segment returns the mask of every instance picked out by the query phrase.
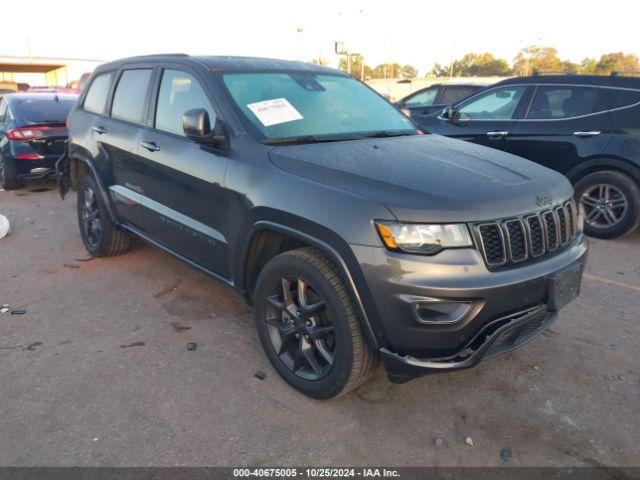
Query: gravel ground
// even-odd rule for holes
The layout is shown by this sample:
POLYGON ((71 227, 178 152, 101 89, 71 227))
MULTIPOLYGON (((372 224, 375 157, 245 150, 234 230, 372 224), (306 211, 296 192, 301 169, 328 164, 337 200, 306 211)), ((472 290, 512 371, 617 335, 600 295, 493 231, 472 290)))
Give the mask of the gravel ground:
POLYGON ((101 466, 238 465, 368 465, 429 466, 546 465, 561 466, 640 465, 640 361, 637 348, 640 337, 640 234, 609 242, 593 240, 581 297, 562 311, 554 327, 528 346, 466 371, 423 378, 403 385, 391 385, 380 368, 371 382, 343 398, 323 402, 311 400, 295 392, 278 377, 261 350, 249 307, 233 291, 151 246, 138 242, 129 254, 109 259, 90 259, 82 246, 76 222, 74 194, 62 202, 50 184, 33 184, 18 192, 0 192, 0 212, 9 218, 13 233, 0 241, 0 302, 27 310, 23 315, 0 314, 0 465, 101 466), (499 455, 505 446, 511 450, 511 458, 499 455), (267 373, 263 381, 254 376, 257 370, 267 373), (195 351, 186 349, 189 341, 198 344, 195 351))

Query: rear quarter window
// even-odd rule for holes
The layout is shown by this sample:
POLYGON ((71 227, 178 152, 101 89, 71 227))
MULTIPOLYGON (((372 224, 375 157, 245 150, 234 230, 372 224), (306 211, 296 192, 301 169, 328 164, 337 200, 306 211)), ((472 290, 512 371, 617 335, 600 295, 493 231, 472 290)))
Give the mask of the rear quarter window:
POLYGON ((527 117, 529 119, 556 119, 571 118, 591 114, 604 109, 598 106, 598 89, 593 87, 573 86, 561 86, 539 86, 536 91, 531 103, 527 117))
POLYGON ((640 90, 628 90, 609 88, 604 89, 608 98, 608 104, 610 109, 622 108, 633 105, 640 102, 640 90))
POLYGON ((113 79, 113 72, 99 75, 94 79, 90 86, 84 101, 83 108, 87 111, 100 114, 104 113, 107 98, 112 79, 113 79))

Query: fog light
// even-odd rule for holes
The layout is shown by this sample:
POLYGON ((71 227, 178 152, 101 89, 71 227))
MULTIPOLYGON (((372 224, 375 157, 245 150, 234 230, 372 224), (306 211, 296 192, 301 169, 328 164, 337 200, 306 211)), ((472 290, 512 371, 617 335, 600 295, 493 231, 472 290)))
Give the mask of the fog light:
POLYGON ((430 302, 420 302, 414 304, 417 321, 424 324, 438 324, 443 325, 456 323, 462 320, 470 310, 472 306, 472 302, 451 302, 435 299, 430 302))

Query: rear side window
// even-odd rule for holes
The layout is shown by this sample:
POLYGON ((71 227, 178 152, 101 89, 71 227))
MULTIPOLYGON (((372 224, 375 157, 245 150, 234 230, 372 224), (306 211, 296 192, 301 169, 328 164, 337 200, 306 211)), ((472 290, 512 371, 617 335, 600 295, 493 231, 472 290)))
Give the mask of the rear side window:
POLYGON ((421 92, 417 93, 409 98, 405 102, 405 107, 424 107, 433 105, 437 95, 438 91, 438 87, 434 87, 425 90, 421 92))
POLYGON ((145 115, 144 108, 152 70, 150 69, 138 69, 134 70, 127 70, 123 72, 117 85, 114 95, 111 112, 112 117, 118 119, 138 123, 142 123, 145 115))
POLYGON ((460 119, 478 119, 503 120, 512 119, 519 103, 526 89, 526 86, 511 86, 494 89, 486 92, 465 103, 460 107, 459 112, 460 119))
POLYGON ((87 111, 100 114, 104 113, 107 98, 112 78, 113 78, 113 73, 106 73, 97 76, 93 81, 84 100, 83 108, 87 111))
POLYGON ((640 102, 640 91, 636 90, 625 90, 619 89, 607 88, 605 89, 608 100, 609 108, 613 109, 626 107, 640 102))
POLYGON ((598 98, 597 89, 592 87, 570 86, 542 86, 537 88, 536 92, 534 96, 527 117, 529 119, 557 119, 570 118, 590 114, 596 112, 598 108, 598 98))
POLYGON ((454 103, 471 95, 481 89, 480 88, 474 87, 469 86, 469 87, 458 86, 456 87, 445 87, 440 100, 439 103, 449 105, 454 103))
POLYGON ((215 124, 216 114, 204 91, 196 79, 188 73, 174 70, 164 70, 156 109, 155 128, 180 135, 184 135, 183 128, 183 116, 185 112, 192 109, 201 108, 207 110, 212 128, 215 124))

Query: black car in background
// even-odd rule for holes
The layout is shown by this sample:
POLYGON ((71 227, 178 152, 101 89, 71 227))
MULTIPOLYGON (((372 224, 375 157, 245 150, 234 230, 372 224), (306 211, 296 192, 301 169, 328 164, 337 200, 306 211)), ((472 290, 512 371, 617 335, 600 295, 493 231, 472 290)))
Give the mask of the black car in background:
POLYGON ((55 177, 55 161, 64 153, 67 130, 65 124, 66 118, 77 97, 73 95, 34 93, 6 94, 0 100, 0 186, 7 190, 20 188, 24 180, 55 177))
POLYGON ((441 84, 435 84, 412 93, 396 103, 396 106, 401 109, 407 114, 418 122, 421 116, 430 115, 436 112, 441 112, 443 108, 470 96, 485 88, 490 84, 472 83, 445 83, 441 84))
POLYGON ((531 160, 565 174, 574 185, 577 198, 584 209, 586 233, 598 238, 614 238, 633 231, 640 222, 640 78, 609 76, 555 75, 514 78, 499 83, 444 110, 440 116, 414 118, 425 130, 499 149, 531 160))

